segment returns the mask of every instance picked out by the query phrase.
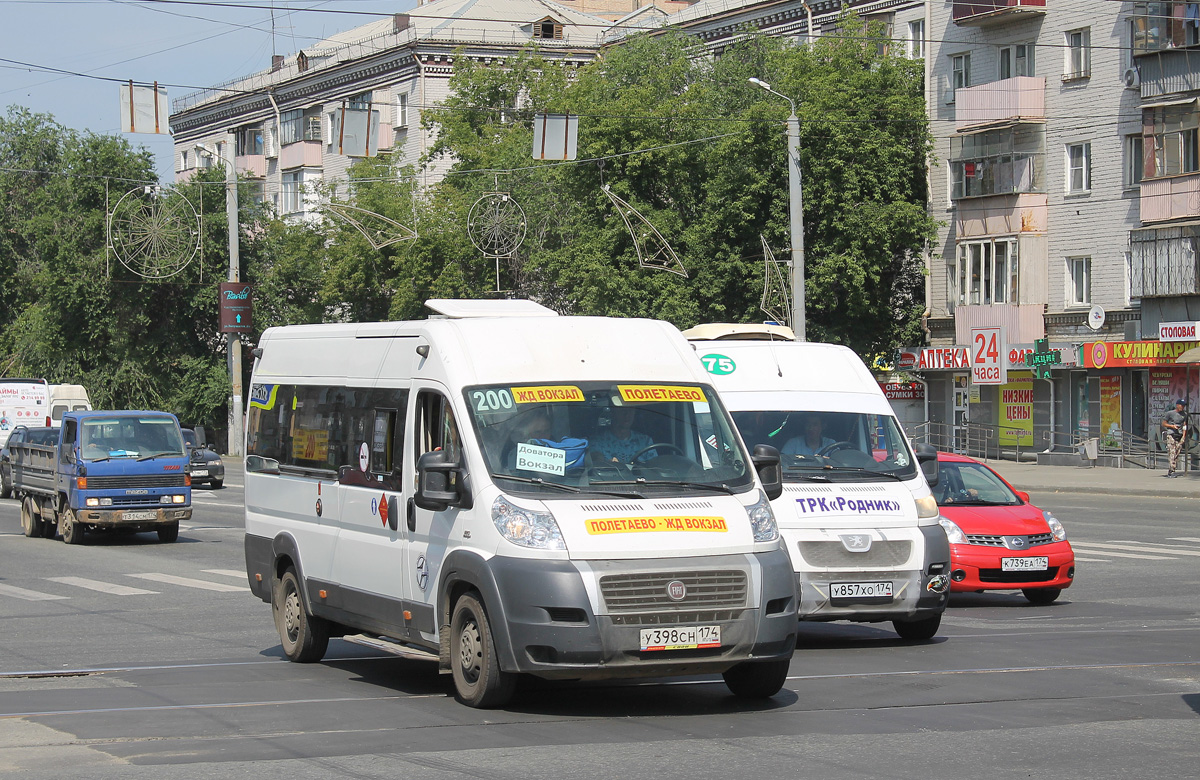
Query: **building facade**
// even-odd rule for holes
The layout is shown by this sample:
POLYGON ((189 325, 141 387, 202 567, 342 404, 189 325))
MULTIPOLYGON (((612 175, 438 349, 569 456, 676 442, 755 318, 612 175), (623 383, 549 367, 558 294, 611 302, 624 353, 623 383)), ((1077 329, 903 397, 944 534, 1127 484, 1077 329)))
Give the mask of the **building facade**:
MULTIPOLYGON (((1188 211, 1184 138, 1184 83, 1142 78, 1148 61, 1164 62, 1146 48, 1153 39, 1149 4, 1068 0, 996 0, 929 4, 930 26, 927 101, 938 161, 931 169, 931 210, 943 224, 931 254, 928 287, 928 343, 953 357, 941 360, 919 347, 906 356, 928 383, 929 420, 960 445, 974 428, 1010 446, 1069 451, 1080 438, 1097 438, 1112 447, 1131 437, 1155 439, 1166 395, 1183 390, 1175 381, 1161 382, 1169 364, 1129 362, 1114 355, 1148 348, 1127 346, 1157 340, 1159 312, 1179 320, 1188 312, 1184 291, 1165 290, 1157 274, 1183 257, 1183 222, 1200 217, 1200 197, 1188 211), (981 329, 1000 327, 1009 381, 1004 384, 982 384, 971 379, 981 329), (1034 378, 1023 358, 1042 338, 1062 355, 1047 379, 1034 378)), ((1195 126, 1195 97, 1189 120, 1195 126)), ((1180 36, 1187 20, 1179 14, 1180 36)))

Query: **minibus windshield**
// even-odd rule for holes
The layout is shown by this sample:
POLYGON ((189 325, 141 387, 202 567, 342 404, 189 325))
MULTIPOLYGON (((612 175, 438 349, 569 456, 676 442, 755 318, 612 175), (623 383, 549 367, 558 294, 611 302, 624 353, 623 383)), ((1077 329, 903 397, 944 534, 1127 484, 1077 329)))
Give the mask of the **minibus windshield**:
POLYGON ((638 496, 742 491, 753 486, 753 474, 727 415, 711 388, 701 385, 606 382, 578 382, 567 384, 473 386, 463 391, 490 473, 506 491, 565 494, 563 484, 597 494, 638 496))
POLYGON ((915 462, 906 439, 893 416, 866 413, 772 410, 733 412, 733 418, 747 445, 767 444, 780 450, 784 482, 810 481, 816 478, 832 481, 856 481, 864 479, 909 479, 916 476, 915 462))

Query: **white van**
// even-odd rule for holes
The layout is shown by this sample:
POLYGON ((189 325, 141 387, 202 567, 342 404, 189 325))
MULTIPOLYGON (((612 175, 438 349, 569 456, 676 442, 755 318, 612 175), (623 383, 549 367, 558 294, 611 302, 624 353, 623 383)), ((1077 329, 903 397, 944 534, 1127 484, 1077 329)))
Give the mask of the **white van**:
POLYGON ((766 340, 747 340, 745 330, 735 331, 732 340, 720 339, 724 329, 710 324, 685 331, 749 448, 768 446, 782 453, 784 490, 772 505, 798 576, 801 620, 890 621, 903 639, 928 639, 936 634, 948 599, 950 551, 926 477, 936 483, 936 451, 923 444, 915 457, 882 391, 857 354, 843 346, 780 340, 776 331, 766 340))
POLYGON ((12 430, 20 424, 30 428, 50 426, 49 395, 47 381, 42 379, 0 378, 0 447, 4 446, 12 430))
POLYGON ((56 427, 60 426, 64 413, 71 411, 84 411, 92 409, 86 388, 81 385, 73 384, 49 384, 51 426, 56 427))
POLYGON ((634 319, 563 317, 528 301, 432 301, 426 305, 445 316, 424 321, 294 326, 267 329, 257 347, 247 420, 245 494, 247 571, 254 594, 271 603, 286 657, 303 663, 322 659, 329 637, 362 632, 430 652, 453 677, 459 701, 479 708, 504 704, 520 672, 554 680, 721 673, 735 695, 770 697, 783 686, 797 634, 795 582, 767 497, 782 490, 776 457, 752 462, 685 339, 668 323, 634 319))

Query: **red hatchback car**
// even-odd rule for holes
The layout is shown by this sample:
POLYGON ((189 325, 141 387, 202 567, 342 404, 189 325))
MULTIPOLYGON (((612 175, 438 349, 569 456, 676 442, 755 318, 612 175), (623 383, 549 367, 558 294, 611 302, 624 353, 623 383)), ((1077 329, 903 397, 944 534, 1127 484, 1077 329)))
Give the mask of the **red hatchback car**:
POLYGON ((1014 488, 985 464, 968 457, 947 453, 938 453, 939 479, 932 492, 940 508, 940 522, 946 531, 951 550, 951 592, 976 592, 1020 589, 1029 601, 1040 606, 1051 603, 1072 583, 1075 571, 1074 555, 1062 524, 1049 512, 1041 510, 1029 503, 1029 495, 1014 488))

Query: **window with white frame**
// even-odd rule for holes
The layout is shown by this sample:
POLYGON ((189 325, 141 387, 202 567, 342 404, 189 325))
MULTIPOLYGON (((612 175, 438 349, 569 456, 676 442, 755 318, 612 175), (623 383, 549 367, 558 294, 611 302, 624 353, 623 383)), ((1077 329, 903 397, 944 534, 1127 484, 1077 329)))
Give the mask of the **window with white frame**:
POLYGON ((1143 110, 1143 125, 1144 129, 1143 148, 1152 145, 1154 153, 1154 178, 1200 171, 1200 140, 1198 132, 1198 116, 1195 101, 1186 104, 1143 110))
POLYGON ((366 92, 348 98, 346 102, 346 108, 353 110, 365 110, 371 108, 372 98, 372 92, 366 92))
POLYGON ((304 129, 304 113, 303 109, 284 111, 280 115, 280 142, 282 146, 302 140, 304 129))
POLYGON ((280 211, 284 214, 291 214, 301 212, 303 208, 302 195, 302 174, 298 171, 293 172, 283 172, 281 179, 281 204, 280 211))
POLYGON ((958 246, 957 262, 951 273, 952 296, 959 305, 1008 304, 1017 302, 1018 280, 1018 265, 1017 242, 1015 238, 960 242, 958 246))
POLYGON ((1066 149, 1067 175, 1067 185, 1066 189, 1068 193, 1080 193, 1090 191, 1091 187, 1090 170, 1090 143, 1069 144, 1066 149))
POLYGON ((395 127, 400 128, 404 128, 408 126, 409 118, 409 94, 406 92, 396 94, 396 104, 395 127))
POLYGON ((925 22, 923 19, 909 22, 908 49, 907 53, 910 58, 917 59, 925 57, 925 22))
POLYGON ((1072 306, 1091 306, 1091 257, 1066 257, 1069 278, 1068 293, 1068 304, 1072 306))
POLYGON ((962 88, 969 87, 971 83, 970 70, 970 53, 951 55, 951 89, 956 90, 962 88))
POLYGON ((999 79, 1006 79, 1019 76, 1034 76, 1034 48, 1032 44, 1017 44, 1010 46, 1002 47, 999 52, 999 79))
POLYGON ((1085 78, 1090 76, 1090 27, 1065 32, 1066 50, 1066 60, 1064 70, 1063 80, 1069 80, 1085 78))
POLYGON ((1125 187, 1134 187, 1142 180, 1145 168, 1144 149, 1144 142, 1142 134, 1131 134, 1125 136, 1124 151, 1124 171, 1123 182, 1125 187))
POLYGON ((187 150, 182 150, 180 154, 180 163, 179 170, 184 171, 189 170, 193 167, 191 163, 191 158, 187 150))

